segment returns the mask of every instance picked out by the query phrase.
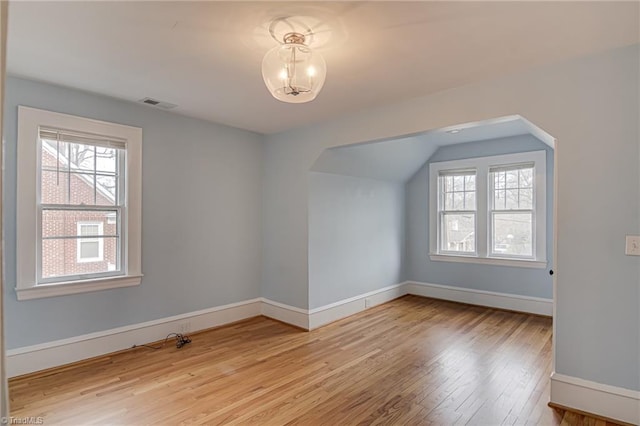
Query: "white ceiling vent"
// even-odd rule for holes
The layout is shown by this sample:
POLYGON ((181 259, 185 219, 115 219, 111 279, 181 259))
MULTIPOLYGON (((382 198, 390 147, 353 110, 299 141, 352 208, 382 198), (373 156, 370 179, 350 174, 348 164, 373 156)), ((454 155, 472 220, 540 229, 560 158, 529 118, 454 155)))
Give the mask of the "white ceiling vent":
POLYGON ((157 100, 152 98, 147 97, 140 100, 139 101, 139 102, 162 109, 167 110, 173 109, 174 108, 178 106, 175 104, 170 103, 157 100))

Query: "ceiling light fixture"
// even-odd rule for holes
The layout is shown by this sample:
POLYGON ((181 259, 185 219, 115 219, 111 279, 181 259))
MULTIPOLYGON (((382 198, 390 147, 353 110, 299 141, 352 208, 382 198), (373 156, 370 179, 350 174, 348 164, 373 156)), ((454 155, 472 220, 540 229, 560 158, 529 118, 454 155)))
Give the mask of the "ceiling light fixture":
POLYGON ((324 84, 326 76, 326 64, 322 56, 305 44, 306 39, 305 35, 297 32, 289 32, 283 36, 283 43, 268 51, 264 57, 262 64, 262 76, 267 87, 273 96, 280 101, 291 103, 303 103, 311 101, 316 98, 324 84))

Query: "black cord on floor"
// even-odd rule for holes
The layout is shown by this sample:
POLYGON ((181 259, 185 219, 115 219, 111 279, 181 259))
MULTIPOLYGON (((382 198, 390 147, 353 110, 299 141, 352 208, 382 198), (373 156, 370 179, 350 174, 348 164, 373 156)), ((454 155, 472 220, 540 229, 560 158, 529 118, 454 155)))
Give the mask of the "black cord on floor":
POLYGON ((162 344, 159 346, 152 346, 144 344, 137 345, 133 345, 132 349, 133 348, 140 347, 145 347, 150 349, 157 350, 162 349, 169 339, 170 337, 175 336, 176 340, 176 348, 180 348, 189 343, 191 343, 191 339, 187 336, 183 335, 179 333, 169 333, 166 337, 162 344))

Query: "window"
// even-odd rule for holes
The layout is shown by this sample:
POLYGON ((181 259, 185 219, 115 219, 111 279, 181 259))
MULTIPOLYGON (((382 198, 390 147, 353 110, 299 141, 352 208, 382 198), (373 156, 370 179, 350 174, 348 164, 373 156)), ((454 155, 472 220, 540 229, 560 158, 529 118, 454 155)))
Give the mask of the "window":
POLYGON ((434 163, 430 165, 430 256, 432 260, 441 261, 466 262, 542 268, 546 267, 546 151, 532 152, 434 163))
POLYGON ((16 288, 19 300, 98 290, 139 284, 141 280, 140 254, 141 186, 141 129, 24 107, 19 107, 18 128, 18 213, 17 230, 18 280, 16 288))
POLYGON ((491 234, 490 255, 494 256, 534 258, 534 235, 533 231, 535 220, 535 214, 533 198, 534 190, 533 176, 534 172, 534 164, 530 163, 516 165, 491 167, 489 172, 490 194, 490 222, 491 234))
POLYGON ((39 127, 39 184, 38 217, 40 230, 37 263, 39 284, 122 275, 121 253, 125 250, 122 245, 126 240, 121 234, 118 223, 122 221, 126 183, 124 169, 126 162, 126 141, 69 131, 39 127), (116 220, 109 223, 110 217, 116 220), (105 263, 105 245, 107 249, 105 263))
POLYGON ((77 225, 77 263, 96 262, 102 262, 104 259, 104 247, 103 222, 78 222, 77 225))
POLYGON ((440 251, 444 252, 465 254, 476 253, 476 241, 475 237, 476 225, 476 173, 474 169, 467 171, 440 171, 439 176, 439 207, 440 251))

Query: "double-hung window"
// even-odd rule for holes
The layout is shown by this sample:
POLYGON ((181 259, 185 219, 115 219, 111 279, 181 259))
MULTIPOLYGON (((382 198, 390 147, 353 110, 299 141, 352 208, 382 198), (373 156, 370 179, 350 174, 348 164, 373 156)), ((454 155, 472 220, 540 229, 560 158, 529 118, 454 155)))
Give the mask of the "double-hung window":
POLYGON ((534 246, 535 238, 534 233, 536 214, 534 207, 534 163, 523 163, 514 165, 496 166, 490 168, 489 173, 490 208, 490 256, 499 256, 530 259, 535 257, 534 246))
POLYGON ((432 260, 441 261, 466 262, 541 268, 546 267, 546 151, 535 151, 522 153, 440 162, 430 164, 429 207, 430 217, 430 256, 432 260))
POLYGON ((440 251, 444 253, 469 254, 476 254, 476 170, 458 170, 456 171, 440 171, 439 176, 439 194, 438 201, 439 209, 438 214, 440 251))
POLYGON ((18 199, 17 242, 18 272, 16 288, 19 300, 52 296, 140 284, 141 277, 140 253, 141 185, 141 129, 24 107, 19 107, 18 153, 18 199))
POLYGON ((39 188, 38 217, 40 234, 38 240, 38 282, 43 284, 120 275, 124 273, 122 258, 126 236, 122 235, 122 222, 126 220, 125 197, 126 179, 125 172, 127 144, 125 140, 50 128, 40 127, 39 134, 39 188), (108 224, 108 217, 116 217, 113 224, 108 224))

